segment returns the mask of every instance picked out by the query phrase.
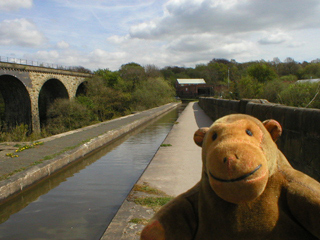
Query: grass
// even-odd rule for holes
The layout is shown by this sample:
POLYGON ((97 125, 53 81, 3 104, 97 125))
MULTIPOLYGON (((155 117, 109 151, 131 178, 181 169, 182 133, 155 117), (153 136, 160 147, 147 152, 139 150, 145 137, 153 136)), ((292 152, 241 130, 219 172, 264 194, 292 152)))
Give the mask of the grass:
POLYGON ((158 211, 160 208, 173 199, 173 197, 167 196, 161 196, 159 197, 139 197, 134 199, 134 202, 137 204, 144 206, 149 207, 156 211, 158 211))
POLYGON ((142 184, 136 184, 132 190, 146 193, 154 195, 155 196, 147 196, 137 197, 133 199, 133 202, 137 204, 151 208, 155 211, 157 211, 163 206, 171 200, 173 199, 173 197, 168 195, 164 192, 150 186, 146 183, 142 184))
POLYGON ((160 147, 169 147, 173 145, 170 144, 161 144, 160 147))
MULTIPOLYGON (((17 173, 21 172, 33 166, 35 166, 44 162, 44 161, 52 159, 62 154, 67 151, 71 150, 85 143, 90 141, 92 139, 87 139, 76 145, 71 147, 67 147, 61 151, 57 153, 50 155, 45 156, 44 158, 34 162, 25 167, 23 167, 19 169, 17 169, 10 173, 0 176, 0 181, 7 179, 13 175, 17 173)), ((42 142, 36 142, 33 144, 34 146, 38 145, 42 145, 44 143, 42 142)), ((12 157, 18 157, 18 155, 14 155, 13 153, 11 154, 6 154, 7 156, 12 157)), ((17 144, 16 147, 23 148, 23 146, 17 144)))
POLYGON ((148 219, 142 218, 134 218, 129 221, 130 223, 139 224, 145 225, 150 221, 148 219))
POLYGON ((50 160, 64 153, 77 147, 79 145, 75 145, 77 146, 67 147, 65 148, 59 152, 58 152, 54 154, 45 156, 43 159, 44 160, 50 160))
POLYGON ((49 160, 54 158, 70 150, 76 149, 75 148, 80 146, 90 141, 91 139, 92 138, 88 139, 87 139, 78 144, 74 146, 64 148, 64 149, 57 153, 50 155, 45 156, 43 159, 44 160, 49 160))
POLYGON ((0 175, 0 181, 8 179, 9 177, 17 173, 24 171, 24 170, 28 168, 24 167, 19 169, 13 171, 13 172, 6 174, 2 175, 1 177, 0 175))
POLYGON ((150 185, 144 184, 135 184, 133 188, 134 191, 138 191, 147 193, 151 194, 162 195, 167 195, 162 191, 157 189, 149 186, 150 185))
MULTIPOLYGON (((147 196, 132 197, 131 196, 130 201, 132 201, 136 204, 144 206, 152 209, 156 212, 161 209, 162 205, 163 206, 173 199, 173 197, 168 195, 164 192, 148 185, 149 184, 145 182, 142 184, 135 184, 132 190, 134 192, 142 192, 148 194, 147 196)), ((138 217, 134 217, 128 222, 131 223, 143 225, 147 225, 151 219, 147 219, 138 217)), ((138 235, 141 233, 137 233, 138 235)))

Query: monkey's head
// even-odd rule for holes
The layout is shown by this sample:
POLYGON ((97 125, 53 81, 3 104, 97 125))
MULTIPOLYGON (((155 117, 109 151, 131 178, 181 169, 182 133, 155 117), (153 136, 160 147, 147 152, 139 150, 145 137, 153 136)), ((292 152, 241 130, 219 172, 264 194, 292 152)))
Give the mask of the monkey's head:
POLYGON ((237 204, 239 203, 253 200, 261 195, 265 189, 269 178, 274 172, 276 167, 278 155, 278 149, 275 142, 282 133, 282 129, 279 123, 274 120, 266 120, 263 123, 257 119, 248 115, 240 114, 233 114, 221 118, 217 120, 208 128, 201 128, 195 132, 194 137, 195 143, 202 148, 202 157, 204 174, 209 182, 212 189, 218 196, 226 201, 237 204))

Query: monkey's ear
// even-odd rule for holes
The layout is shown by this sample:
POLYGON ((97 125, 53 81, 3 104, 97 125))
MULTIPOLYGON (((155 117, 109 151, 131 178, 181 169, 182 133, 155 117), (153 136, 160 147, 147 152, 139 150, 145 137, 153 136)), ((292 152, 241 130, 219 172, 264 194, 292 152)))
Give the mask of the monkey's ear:
POLYGON ((280 124, 280 123, 275 120, 271 119, 267 120, 266 119, 263 123, 266 129, 267 129, 271 136, 275 143, 277 141, 282 134, 282 128, 280 124))
POLYGON ((194 133, 194 137, 193 138, 195 143, 200 147, 202 147, 202 145, 205 135, 209 129, 208 127, 204 127, 199 129, 194 133))

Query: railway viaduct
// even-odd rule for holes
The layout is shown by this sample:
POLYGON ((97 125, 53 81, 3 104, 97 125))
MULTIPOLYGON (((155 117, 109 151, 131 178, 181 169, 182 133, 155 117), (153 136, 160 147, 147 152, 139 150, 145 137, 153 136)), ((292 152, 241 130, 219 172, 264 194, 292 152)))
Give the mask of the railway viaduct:
POLYGON ((0 114, 2 111, 2 120, 9 126, 13 127, 22 124, 27 124, 32 131, 40 131, 41 124, 46 118, 46 113, 49 106, 55 99, 62 98, 70 99, 82 93, 85 93, 85 81, 92 76, 91 74, 48 68, 0 62, 0 102, 4 109, 0 109, 0 114))

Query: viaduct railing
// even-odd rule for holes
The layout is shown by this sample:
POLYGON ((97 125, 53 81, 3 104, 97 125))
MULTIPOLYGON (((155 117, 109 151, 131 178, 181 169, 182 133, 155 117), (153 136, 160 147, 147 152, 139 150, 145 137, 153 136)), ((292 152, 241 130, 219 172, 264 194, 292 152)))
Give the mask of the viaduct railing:
POLYGON ((74 71, 69 69, 69 70, 62 69, 56 68, 52 68, 41 66, 24 65, 22 64, 14 63, 0 62, 0 69, 7 69, 20 71, 29 72, 35 72, 52 73, 66 75, 75 76, 88 77, 92 77, 93 74, 74 71))
POLYGON ((319 181, 320 181, 320 109, 313 109, 290 107, 278 104, 270 103, 265 100, 227 100, 211 98, 199 98, 199 104, 204 111, 214 120, 226 115, 236 113, 241 113, 251 115, 261 120, 274 119, 278 121, 283 128, 283 134, 277 142, 279 148, 285 155, 292 165, 297 169, 306 173, 319 181))
POLYGON ((17 64, 31 66, 39 67, 43 68, 47 68, 63 70, 71 71, 75 71, 80 67, 70 66, 65 66, 57 64, 47 63, 39 61, 24 59, 17 58, 13 57, 10 57, 0 56, 0 62, 7 63, 17 64))

